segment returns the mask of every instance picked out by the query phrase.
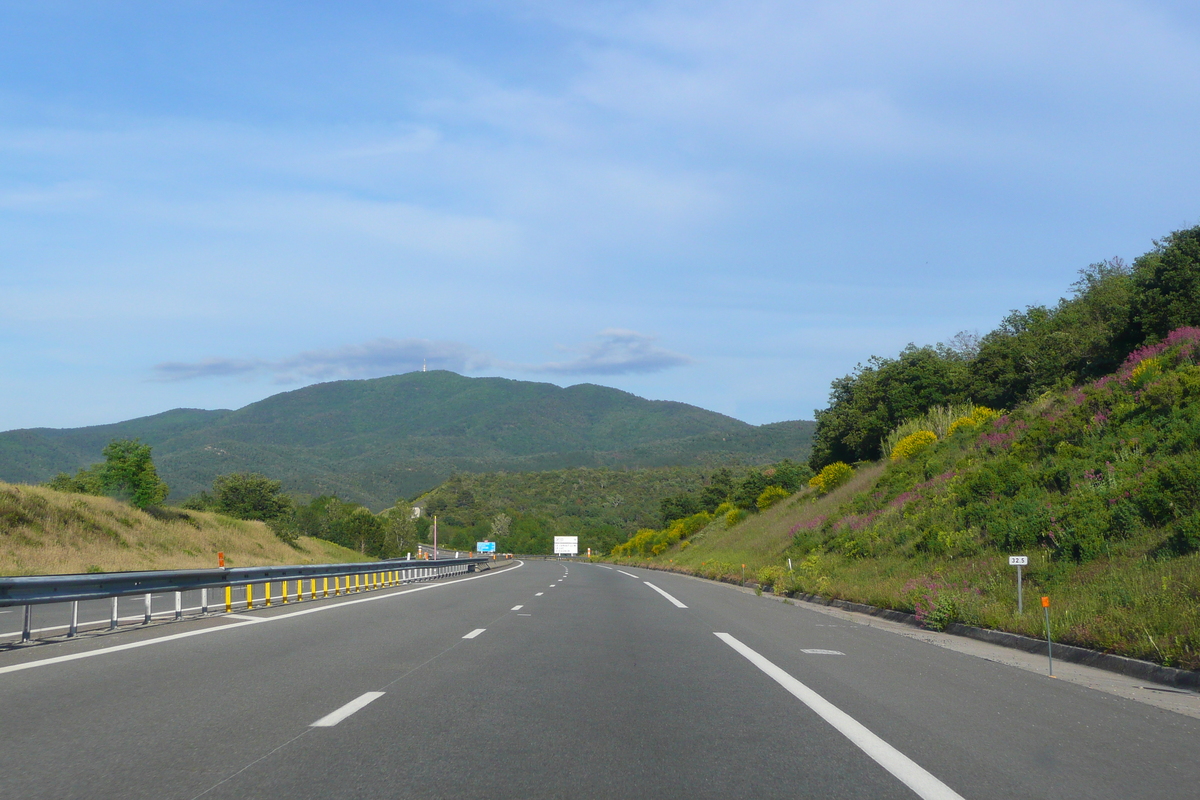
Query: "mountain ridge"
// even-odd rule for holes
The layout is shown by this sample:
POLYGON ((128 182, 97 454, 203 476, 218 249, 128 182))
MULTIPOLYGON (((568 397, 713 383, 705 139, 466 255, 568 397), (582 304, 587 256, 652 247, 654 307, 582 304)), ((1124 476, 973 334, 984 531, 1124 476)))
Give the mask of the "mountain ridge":
POLYGON ((725 415, 675 401, 648 400, 618 389, 587 383, 568 387, 502 378, 470 378, 441 370, 316 384, 274 395, 236 410, 177 409, 121 422, 70 429, 34 428, 0 432, 0 481, 39 483, 62 471, 71 472, 101 460, 100 450, 113 438, 139 438, 152 446, 159 472, 172 488, 172 502, 208 488, 216 474, 254 470, 284 481, 286 489, 304 494, 334 493, 377 509, 427 490, 456 472, 533 471, 578 467, 708 466, 727 462, 762 463, 806 456, 814 422, 794 421, 755 426, 725 415))

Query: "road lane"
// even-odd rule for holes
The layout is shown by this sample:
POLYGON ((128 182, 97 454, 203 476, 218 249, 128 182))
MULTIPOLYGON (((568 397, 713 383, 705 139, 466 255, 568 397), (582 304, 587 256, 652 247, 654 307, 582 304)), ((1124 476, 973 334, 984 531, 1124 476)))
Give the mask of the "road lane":
MULTIPOLYGON (((911 799, 910 789, 714 633, 728 633, 965 798, 1190 796, 1200 775, 1190 753, 1200 722, 862 626, 836 624, 829 616, 677 575, 552 562, 532 562, 484 579, 231 630, 0 676, 0 797, 245 797, 735 797, 767 795, 911 799), (330 728, 311 724, 371 696, 330 728)), ((244 615, 263 618, 296 610, 275 608, 244 615)), ((46 646, 69 651, 85 642, 46 646)))

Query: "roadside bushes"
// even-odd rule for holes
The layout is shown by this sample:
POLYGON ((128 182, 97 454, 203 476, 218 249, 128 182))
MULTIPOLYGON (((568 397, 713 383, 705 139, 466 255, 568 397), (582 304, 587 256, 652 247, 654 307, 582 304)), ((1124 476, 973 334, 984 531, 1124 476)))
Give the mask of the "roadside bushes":
POLYGON ((838 461, 826 466, 807 482, 821 494, 826 494, 850 480, 853 476, 854 469, 844 462, 838 461))
POLYGON ((791 496, 791 492, 779 486, 767 486, 758 497, 756 501, 756 506, 760 512, 768 509, 791 496))
POLYGON ((934 431, 924 430, 919 430, 900 439, 890 453, 890 460, 895 461, 901 461, 910 459, 937 442, 938 438, 934 431))

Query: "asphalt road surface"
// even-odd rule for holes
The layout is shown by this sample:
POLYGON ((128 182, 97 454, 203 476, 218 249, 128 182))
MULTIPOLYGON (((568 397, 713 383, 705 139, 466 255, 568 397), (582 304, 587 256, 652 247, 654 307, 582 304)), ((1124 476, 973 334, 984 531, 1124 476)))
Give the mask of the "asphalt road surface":
POLYGON ((683 576, 595 565, 534 561, 458 579, 12 649, 0 654, 0 796, 4 798, 550 798, 1194 798, 1200 795, 1199 720, 750 594, 683 576))

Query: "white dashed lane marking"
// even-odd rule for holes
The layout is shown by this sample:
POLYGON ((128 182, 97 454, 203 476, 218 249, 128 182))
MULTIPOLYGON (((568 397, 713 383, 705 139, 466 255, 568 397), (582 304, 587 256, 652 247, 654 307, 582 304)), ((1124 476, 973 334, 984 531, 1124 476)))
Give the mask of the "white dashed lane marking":
POLYGON ((648 581, 644 581, 645 585, 657 592, 678 608, 687 608, 687 606, 668 593, 648 581))
POLYGON ((367 705, 385 694, 384 692, 368 692, 311 724, 310 727, 332 727, 363 708, 367 705))
POLYGON ((487 629, 476 629, 470 632, 462 637, 464 639, 472 639, 478 636, 487 629))

